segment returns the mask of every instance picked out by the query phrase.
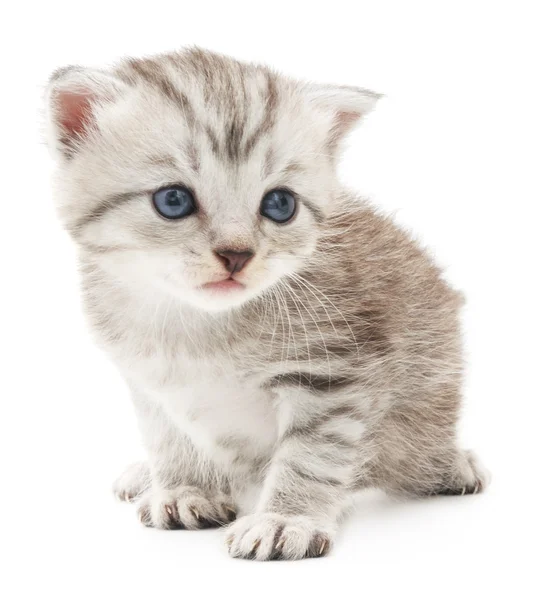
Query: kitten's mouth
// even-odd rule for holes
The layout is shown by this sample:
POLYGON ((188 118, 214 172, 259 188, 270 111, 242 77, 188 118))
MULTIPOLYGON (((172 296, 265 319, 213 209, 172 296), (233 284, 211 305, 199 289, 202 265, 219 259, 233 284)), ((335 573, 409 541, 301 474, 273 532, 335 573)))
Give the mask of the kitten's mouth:
POLYGON ((230 277, 223 280, 211 282, 202 285, 201 288, 212 291, 226 292, 244 289, 245 286, 231 277, 230 277))

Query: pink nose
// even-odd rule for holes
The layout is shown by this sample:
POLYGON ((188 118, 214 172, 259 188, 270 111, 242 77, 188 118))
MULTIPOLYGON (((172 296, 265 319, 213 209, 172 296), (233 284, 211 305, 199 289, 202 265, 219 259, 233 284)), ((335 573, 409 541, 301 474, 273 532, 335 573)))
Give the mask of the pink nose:
POLYGON ((215 253, 224 265, 228 272, 231 274, 240 272, 252 258, 254 254, 253 252, 248 250, 244 251, 236 251, 223 249, 221 250, 216 250, 215 253))

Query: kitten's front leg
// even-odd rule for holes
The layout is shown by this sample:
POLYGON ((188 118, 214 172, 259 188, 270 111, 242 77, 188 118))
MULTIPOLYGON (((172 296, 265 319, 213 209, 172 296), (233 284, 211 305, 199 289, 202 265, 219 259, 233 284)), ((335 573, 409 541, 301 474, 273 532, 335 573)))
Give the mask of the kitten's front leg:
POLYGON ((328 403, 313 395, 302 391, 286 398, 282 410, 291 416, 282 424, 278 447, 271 462, 257 510, 251 515, 240 518, 227 530, 226 540, 231 556, 258 560, 293 559, 322 556, 328 552, 337 528, 338 519, 349 497, 358 457, 358 445, 364 431, 364 425, 353 406, 335 398, 328 403))
POLYGON ((189 439, 176 428, 162 408, 141 395, 134 394, 134 402, 137 410, 138 420, 148 454, 148 463, 150 471, 151 487, 138 499, 138 516, 145 525, 165 529, 195 529, 218 526, 229 523, 236 518, 236 512, 223 478, 205 458, 199 455, 189 439))

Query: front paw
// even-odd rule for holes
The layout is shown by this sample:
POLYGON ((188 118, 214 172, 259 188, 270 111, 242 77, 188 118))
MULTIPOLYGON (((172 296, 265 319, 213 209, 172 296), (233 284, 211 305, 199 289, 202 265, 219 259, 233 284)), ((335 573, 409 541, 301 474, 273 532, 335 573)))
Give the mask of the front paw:
POLYGON ((261 513, 253 515, 246 516, 239 519, 227 529, 226 541, 231 557, 261 560, 293 560, 323 556, 329 551, 332 541, 332 533, 329 528, 321 527, 310 518, 301 516, 287 517, 273 513, 261 513))
POLYGON ((139 506, 138 513, 141 522, 146 526, 164 529, 189 529, 194 530, 221 526, 231 522, 237 517, 231 498, 223 493, 213 494, 208 494, 199 488, 190 486, 181 486, 173 490, 157 490, 149 494, 142 499, 139 506))
POLYGON ((113 485, 113 491, 117 498, 123 501, 130 502, 134 501, 151 487, 151 477, 148 465, 144 462, 139 462, 131 465, 120 475, 113 485))

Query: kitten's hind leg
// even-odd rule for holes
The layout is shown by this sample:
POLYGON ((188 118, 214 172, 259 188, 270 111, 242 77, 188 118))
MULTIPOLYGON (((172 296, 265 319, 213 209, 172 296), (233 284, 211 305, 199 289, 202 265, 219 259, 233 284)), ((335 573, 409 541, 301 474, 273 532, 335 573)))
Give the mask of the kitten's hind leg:
POLYGON ((471 451, 458 451, 455 463, 452 466, 447 479, 441 487, 434 490, 434 494, 443 495, 457 495, 474 494, 482 492, 490 483, 490 474, 483 466, 475 454, 471 451))
POLYGON ((379 464, 373 483, 391 494, 410 496, 457 495, 475 494, 483 492, 489 484, 490 478, 489 472, 483 467, 473 452, 448 447, 442 449, 438 452, 432 448, 428 453, 425 448, 418 452, 410 451, 410 447, 406 456, 402 456, 394 462, 386 456, 384 463, 379 464))
POLYGON ((147 462, 142 462, 137 462, 129 466, 117 479, 113 485, 113 492, 121 501, 132 502, 151 488, 151 474, 147 462))
POLYGON ((371 485, 383 489, 391 494, 413 496, 474 494, 483 491, 489 483, 490 476, 472 452, 459 449, 456 444, 456 421, 458 413, 459 394, 436 395, 434 400, 425 397, 413 403, 394 407, 385 416, 373 438, 378 451, 374 459, 368 464, 366 477, 371 485))

